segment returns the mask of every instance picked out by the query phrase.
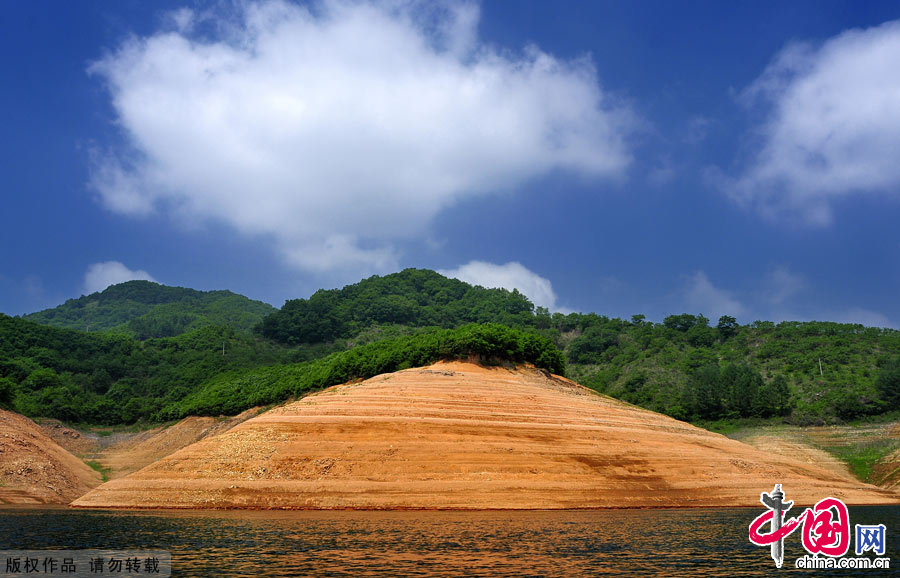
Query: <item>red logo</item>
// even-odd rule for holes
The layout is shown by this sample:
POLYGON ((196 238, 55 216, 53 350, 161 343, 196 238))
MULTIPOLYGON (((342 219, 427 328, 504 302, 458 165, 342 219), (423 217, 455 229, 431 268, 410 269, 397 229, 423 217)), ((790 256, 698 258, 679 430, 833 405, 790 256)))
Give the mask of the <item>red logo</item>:
POLYGON ((849 515, 847 507, 841 500, 830 497, 817 502, 812 509, 807 509, 803 514, 803 527, 802 542, 805 549, 811 554, 821 554, 833 557, 843 556, 848 552, 850 541, 850 534, 849 515), (833 519, 836 513, 837 520, 833 519))
POLYGON ((819 501, 812 508, 808 508, 798 517, 785 519, 785 514, 792 506, 794 502, 783 500, 784 494, 779 483, 770 494, 763 492, 760 497, 767 510, 755 518, 749 525, 749 540, 754 544, 760 546, 771 545, 772 555, 777 567, 781 567, 784 555, 783 540, 798 529, 802 523, 802 545, 812 555, 820 554, 831 557, 845 556, 849 548, 850 540, 849 514, 847 507, 840 499, 829 497, 819 501), (760 532, 766 527, 770 530, 765 533, 760 532))

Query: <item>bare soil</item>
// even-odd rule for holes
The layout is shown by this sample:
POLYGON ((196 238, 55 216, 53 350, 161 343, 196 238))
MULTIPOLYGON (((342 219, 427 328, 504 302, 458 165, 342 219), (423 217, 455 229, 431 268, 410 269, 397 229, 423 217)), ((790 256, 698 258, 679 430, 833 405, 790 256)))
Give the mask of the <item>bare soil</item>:
POLYGON ((236 425, 260 413, 261 409, 253 408, 236 416, 221 418, 193 416, 185 418, 170 426, 153 428, 123 439, 103 449, 96 456, 97 461, 104 467, 109 469, 109 480, 125 476, 202 439, 224 433, 236 425))
POLYGON ((100 484, 101 475, 62 447, 55 441, 44 433, 40 427, 27 417, 0 409, 0 504, 66 504, 100 484))
POLYGON ((105 483, 72 503, 78 507, 156 508, 357 509, 523 509, 653 507, 758 506, 760 493, 781 482, 789 498, 799 505, 813 503, 826 496, 836 496, 852 504, 899 504, 900 494, 861 483, 841 469, 750 445, 602 396, 572 382, 532 368, 491 368, 455 361, 378 376, 362 382, 337 386, 263 413, 222 433, 202 439, 125 477, 105 483))

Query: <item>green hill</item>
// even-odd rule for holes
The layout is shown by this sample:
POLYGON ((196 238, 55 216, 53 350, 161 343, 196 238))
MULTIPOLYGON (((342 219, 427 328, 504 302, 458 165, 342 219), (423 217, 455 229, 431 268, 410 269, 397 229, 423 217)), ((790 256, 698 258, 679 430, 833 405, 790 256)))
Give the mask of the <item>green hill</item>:
POLYGON ((319 290, 308 299, 288 300, 280 310, 266 317, 259 329, 263 336, 285 344, 328 342, 339 338, 351 338, 372 327, 392 325, 451 328, 470 323, 497 323, 517 327, 534 325, 533 304, 520 292, 501 289, 488 289, 445 277, 431 270, 407 269, 401 272, 384 276, 374 276, 341 289, 319 290))
POLYGON ((487 357, 526 359, 567 374, 580 383, 623 400, 682 419, 697 421, 738 418, 779 418, 798 424, 841 422, 900 409, 900 331, 828 322, 755 322, 744 326, 724 315, 714 326, 703 315, 674 314, 655 324, 636 314, 628 321, 590 313, 551 314, 515 291, 475 287, 428 270, 409 269, 392 275, 371 277, 340 289, 318 291, 308 299, 290 300, 278 311, 229 292, 202 292, 139 281, 122 284, 35 315, 55 318, 59 324, 90 321, 125 333, 88 333, 36 324, 29 319, 0 316, 0 403, 27 414, 98 423, 122 423, 173 418, 195 412, 233 411, 255 403, 267 403, 348 377, 367 377, 371 371, 387 371, 450 353, 494 351, 487 357), (144 338, 178 332, 174 337, 144 338), (240 331, 255 324, 256 332, 240 331))
POLYGON ((0 314, 0 406, 7 406, 27 415, 53 417, 68 421, 109 424, 130 423, 140 419, 150 419, 164 405, 185 397, 206 381, 222 373, 276 364, 292 363, 329 353, 291 350, 226 326, 205 326, 174 337, 139 341, 129 336, 99 332, 91 333, 42 325, 28 320, 0 314))
POLYGON ((52 417, 72 422, 103 424, 131 423, 140 420, 156 421, 198 414, 236 413, 253 405, 277 402, 304 391, 428 363, 444 358, 476 355, 489 362, 505 360, 526 361, 559 373, 565 372, 563 355, 551 341, 536 334, 494 324, 470 325, 451 330, 429 329, 344 350, 344 344, 290 349, 228 327, 206 326, 175 337, 139 341, 123 335, 85 332, 41 325, 24 319, 0 314, 0 407, 8 407, 26 415, 52 417))
POLYGON ((836 422, 900 409, 900 373, 896 369, 900 359, 900 331, 828 322, 756 322, 742 327, 726 316, 713 327, 705 317, 686 314, 669 316, 661 323, 650 323, 637 316, 630 321, 575 313, 551 325, 565 341, 570 378, 617 398, 683 419, 700 420, 781 415, 798 424, 836 422))
POLYGON ((250 330, 267 315, 277 310, 272 306, 229 291, 201 291, 179 287, 171 287, 147 281, 137 280, 110 286, 103 291, 69 300, 57 307, 26 315, 24 318, 46 325, 92 332, 101 331, 113 331, 128 334, 142 340, 157 337, 170 337, 207 325, 226 325, 239 330, 250 330))
POLYGON ((428 270, 408 269, 395 274, 372 277, 340 289, 318 291, 308 299, 289 300, 281 310, 266 317, 258 330, 266 337, 287 344, 317 343, 343 339, 362 344, 388 336, 404 335, 424 326, 455 327, 472 322, 491 322, 538 331, 565 351, 569 376, 601 392, 681 419, 704 420, 740 417, 785 416, 797 423, 835 422, 900 409, 900 391, 893 393, 890 376, 900 360, 900 331, 828 322, 756 322, 741 327, 735 319, 724 315, 714 327, 703 315, 671 315, 658 324, 647 321, 641 314, 625 320, 589 313, 559 314, 535 307, 525 296, 515 291, 475 287, 428 270))

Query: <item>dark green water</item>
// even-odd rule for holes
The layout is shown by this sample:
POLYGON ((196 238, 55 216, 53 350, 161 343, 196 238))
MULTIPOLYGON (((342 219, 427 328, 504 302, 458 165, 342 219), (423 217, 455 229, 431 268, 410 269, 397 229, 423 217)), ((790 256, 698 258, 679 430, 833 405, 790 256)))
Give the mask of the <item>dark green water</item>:
MULTIPOLYGON (((747 525, 763 509, 575 511, 547 512, 127 512, 0 508, 0 549, 162 549, 172 551, 174 576, 451 576, 456 575, 479 576, 740 576, 807 575, 873 576, 900 575, 896 570, 798 570, 792 567, 795 559, 804 554, 798 533, 786 539, 785 567, 777 571, 766 548, 753 546, 747 539, 747 525)), ((850 523, 887 525, 888 556, 900 567, 897 534, 900 530, 900 506, 850 508, 850 523)))

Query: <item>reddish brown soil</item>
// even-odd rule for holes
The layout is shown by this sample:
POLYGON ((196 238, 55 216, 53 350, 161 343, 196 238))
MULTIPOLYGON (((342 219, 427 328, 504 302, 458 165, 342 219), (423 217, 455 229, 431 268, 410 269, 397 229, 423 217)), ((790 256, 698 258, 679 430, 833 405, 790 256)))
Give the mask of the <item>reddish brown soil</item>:
POLYGON ((774 435, 766 435, 762 434, 744 438, 741 441, 765 452, 779 454, 790 458, 798 462, 812 464, 836 473, 849 477, 853 476, 847 464, 826 451, 814 447, 798 439, 788 439, 774 435))
POLYGON ((670 418, 604 397, 569 381, 532 369, 510 370, 457 362, 381 375, 360 383, 337 386, 262 414, 218 436, 206 438, 121 479, 110 481, 72 503, 79 507, 162 508, 333 508, 404 509, 408 508, 511 509, 714 506, 758 506, 759 494, 779 482, 797 504, 810 504, 830 494, 854 504, 900 503, 898 494, 861 483, 846 474, 757 449, 670 418))
POLYGON ((82 461, 67 451, 43 432, 37 424, 23 416, 0 409, 0 504, 66 504, 100 484, 101 476, 82 461))
POLYGON ((104 467, 109 469, 109 478, 114 479, 125 476, 202 439, 224 433, 236 425, 260 413, 260 408, 253 408, 233 417, 221 418, 191 416, 167 427, 159 427, 144 431, 115 443, 104 449, 97 456, 97 461, 104 467))
POLYGON ((58 420, 54 419, 39 419, 38 424, 44 433, 50 437, 66 450, 76 456, 85 457, 99 450, 101 439, 98 435, 92 433, 82 432, 67 426, 58 420))
POLYGON ((897 450, 878 461, 873 467, 870 479, 874 480, 880 486, 891 489, 895 491, 900 491, 900 450, 897 450))
POLYGON ((235 416, 217 418, 193 416, 185 418, 171 425, 160 426, 136 432, 116 431, 102 437, 95 431, 78 431, 52 419, 43 419, 39 424, 42 430, 68 451, 83 459, 96 461, 103 467, 108 479, 115 479, 132 473, 180 449, 207 437, 223 433, 240 423, 261 413, 261 408, 252 408, 235 416))

